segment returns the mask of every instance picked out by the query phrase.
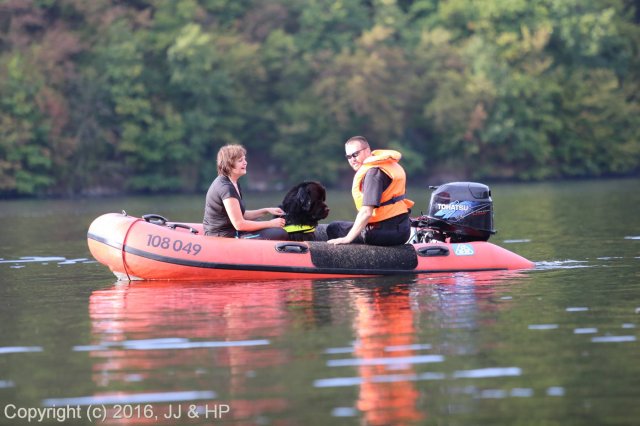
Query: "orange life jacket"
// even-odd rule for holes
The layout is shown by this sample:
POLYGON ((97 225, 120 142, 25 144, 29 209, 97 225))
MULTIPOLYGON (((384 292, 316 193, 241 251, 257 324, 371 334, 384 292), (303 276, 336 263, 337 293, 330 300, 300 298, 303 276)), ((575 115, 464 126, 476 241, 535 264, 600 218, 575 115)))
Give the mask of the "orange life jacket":
POLYGON ((354 199, 357 211, 362 207, 363 195, 362 189, 364 178, 368 170, 374 167, 378 168, 391 178, 391 183, 387 189, 383 191, 380 202, 380 206, 374 209, 371 217, 368 223, 376 223, 407 212, 414 204, 414 202, 405 198, 406 175, 404 170, 398 163, 401 157, 401 153, 394 150, 375 150, 370 157, 367 158, 355 174, 352 187, 352 195, 354 199))

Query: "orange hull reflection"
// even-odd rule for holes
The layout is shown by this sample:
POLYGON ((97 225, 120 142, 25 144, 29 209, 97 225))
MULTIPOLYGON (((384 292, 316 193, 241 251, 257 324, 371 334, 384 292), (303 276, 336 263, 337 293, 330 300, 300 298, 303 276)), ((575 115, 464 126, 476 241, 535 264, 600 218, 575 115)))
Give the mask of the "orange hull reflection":
MULTIPOLYGON (((415 354, 415 350, 407 349, 416 343, 413 312, 410 305, 409 288, 402 287, 386 293, 379 288, 373 288, 367 295, 359 291, 352 294, 352 298, 356 311, 354 326, 358 340, 354 354, 364 362, 359 368, 359 375, 363 378, 356 407, 363 412, 368 425, 398 425, 423 419, 426 415, 417 407, 420 394, 413 381, 395 381, 388 383, 377 383, 371 379, 390 373, 387 365, 367 365, 369 360, 386 359, 392 357, 409 357, 415 354)), ((393 368, 392 374, 415 374, 414 370, 410 364, 404 365, 399 364, 393 368)))
MULTIPOLYGON (((429 396, 420 386, 418 366, 432 355, 435 363, 439 355, 464 353, 475 349, 472 338, 449 344, 444 347, 434 346, 421 339, 417 325, 425 323, 446 329, 459 328, 476 330, 482 320, 478 312, 498 309, 492 300, 495 296, 496 287, 512 285, 522 274, 515 272, 492 272, 450 274, 418 279, 412 284, 394 284, 394 278, 384 280, 389 284, 363 285, 356 280, 346 289, 354 313, 352 324, 356 340, 354 345, 353 364, 358 365, 359 385, 358 399, 355 405, 367 425, 399 425, 418 424, 428 417, 427 404, 429 396)), ((432 364, 436 371, 441 370, 436 364, 432 364)))
MULTIPOLYGON (((160 389, 182 390, 187 389, 208 390, 214 388, 218 403, 223 402, 233 408, 230 414, 235 419, 248 419, 262 413, 279 412, 288 409, 287 399, 272 396, 282 394, 281 384, 276 383, 259 388, 251 382, 255 371, 285 364, 292 358, 289 353, 270 344, 270 339, 276 339, 297 323, 311 321, 311 281, 288 281, 268 283, 215 283, 210 285, 179 282, 119 284, 107 289, 94 291, 90 298, 89 308, 96 347, 90 351, 91 356, 100 359, 93 366, 94 382, 107 389, 136 389, 139 382, 160 389), (257 398, 245 399, 234 395, 262 395, 257 398), (293 314, 286 311, 290 304, 299 308, 293 314)), ((161 419, 170 412, 169 406, 155 408, 161 419)), ((172 404, 175 412, 178 404, 172 404)), ((114 394, 105 390, 105 394, 114 394)))
MULTIPOLYGON (((307 365, 318 366, 317 345, 312 350, 297 346, 300 333, 326 339, 326 331, 350 329, 355 342, 349 363, 357 370, 359 388, 354 412, 366 425, 399 425, 420 422, 428 417, 426 404, 429 400, 422 382, 415 380, 425 367, 412 361, 433 354, 473 350, 473 339, 451 342, 442 347, 427 345, 423 324, 429 323, 430 331, 455 327, 475 328, 479 319, 478 311, 496 309, 492 300, 496 286, 510 284, 509 274, 495 273, 447 275, 399 283, 396 278, 331 281, 291 280, 229 283, 145 282, 119 284, 91 293, 89 304, 93 345, 75 349, 84 350, 93 358, 93 380, 100 390, 93 396, 133 395, 143 393, 209 392, 216 395, 210 400, 153 403, 160 418, 181 406, 223 403, 232 407, 227 420, 247 420, 262 416, 273 416, 296 425, 296 414, 303 408, 292 405, 299 388, 312 392, 318 369, 309 369, 308 387, 292 388, 278 373, 288 371, 289 365, 305 369, 307 365)), ((129 419, 128 423, 141 423, 145 419, 129 419)), ((344 374, 353 375, 354 369, 346 368, 344 374)), ((340 401, 335 406, 349 405, 349 401, 340 401)), ((342 394, 336 391, 330 394, 335 398, 342 394)))

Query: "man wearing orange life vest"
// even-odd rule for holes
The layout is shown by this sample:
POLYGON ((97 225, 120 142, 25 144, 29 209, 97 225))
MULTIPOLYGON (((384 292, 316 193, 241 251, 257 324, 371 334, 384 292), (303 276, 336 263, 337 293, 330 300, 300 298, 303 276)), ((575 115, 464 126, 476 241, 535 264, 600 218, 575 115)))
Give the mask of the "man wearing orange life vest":
POLYGON ((352 193, 358 213, 354 222, 339 221, 330 223, 327 227, 328 243, 335 244, 362 243, 383 246, 388 246, 404 244, 410 236, 409 210, 415 203, 405 198, 406 175, 403 168, 398 164, 402 154, 393 150, 371 150, 368 142, 364 136, 354 136, 345 143, 346 158, 356 173, 352 185, 352 193))

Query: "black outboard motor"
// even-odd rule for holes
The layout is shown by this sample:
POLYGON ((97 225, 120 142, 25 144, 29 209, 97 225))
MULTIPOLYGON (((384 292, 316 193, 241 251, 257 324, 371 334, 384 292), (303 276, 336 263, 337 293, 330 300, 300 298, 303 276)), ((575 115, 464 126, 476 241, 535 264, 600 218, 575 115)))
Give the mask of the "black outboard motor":
POLYGON ((426 219, 427 225, 433 232, 432 238, 443 241, 448 241, 454 243, 477 241, 487 241, 491 235, 497 233, 493 228, 493 204, 489 187, 481 183, 469 182, 453 182, 430 188, 435 190, 431 196, 428 215, 426 219))

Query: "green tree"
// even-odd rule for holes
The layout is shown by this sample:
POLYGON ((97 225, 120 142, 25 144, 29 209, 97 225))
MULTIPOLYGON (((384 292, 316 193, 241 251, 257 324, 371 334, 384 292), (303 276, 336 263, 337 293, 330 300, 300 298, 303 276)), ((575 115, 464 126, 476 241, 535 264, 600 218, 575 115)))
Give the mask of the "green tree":
MULTIPOLYGON (((194 157, 196 167, 212 161, 218 148, 227 143, 244 143, 250 148, 265 149, 266 142, 260 133, 260 129, 264 128, 264 119, 257 114, 260 109, 260 101, 264 95, 264 84, 265 74, 257 54, 258 46, 254 44, 245 42, 237 36, 205 31, 198 24, 187 24, 167 52, 167 63, 170 74, 170 92, 176 106, 183 114, 186 129, 185 141, 194 157)), ((201 187, 209 183, 214 167, 206 167, 202 169, 201 187)))
POLYGON ((631 174, 640 172, 640 131, 635 123, 640 89, 640 5, 634 0, 446 0, 379 0, 347 2, 336 0, 277 0, 268 2, 220 0, 142 0, 114 2, 110 0, 6 0, 0 6, 0 194, 29 195, 113 191, 203 191, 215 173, 215 153, 222 144, 242 143, 249 149, 254 184, 270 186, 317 178, 331 184, 350 174, 341 159, 344 139, 362 133, 377 147, 394 147, 405 153, 403 161, 412 174, 475 179, 495 178, 533 180, 552 178, 631 174))
POLYGON ((111 25, 100 46, 96 48, 98 69, 101 74, 101 80, 109 100, 109 113, 104 118, 103 124, 112 129, 112 140, 116 143, 115 154, 129 169, 130 177, 126 183, 127 188, 136 191, 174 191, 182 188, 181 170, 180 166, 191 154, 183 142, 184 129, 182 117, 165 98, 162 92, 153 90, 159 87, 149 75, 153 70, 145 64, 145 50, 141 39, 144 34, 137 35, 133 33, 129 22, 124 19, 119 19, 111 25))
POLYGON ((5 55, 0 64, 0 191, 22 195, 36 195, 46 193, 54 183, 52 154, 47 142, 47 138, 51 124, 39 106, 41 91, 44 86, 44 77, 19 54, 5 55))

